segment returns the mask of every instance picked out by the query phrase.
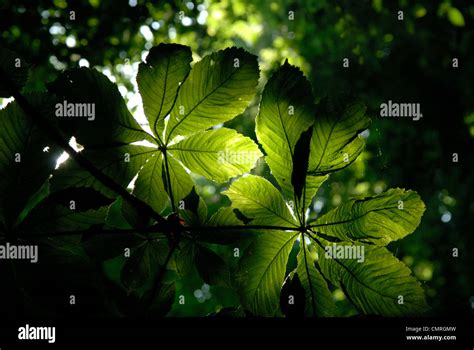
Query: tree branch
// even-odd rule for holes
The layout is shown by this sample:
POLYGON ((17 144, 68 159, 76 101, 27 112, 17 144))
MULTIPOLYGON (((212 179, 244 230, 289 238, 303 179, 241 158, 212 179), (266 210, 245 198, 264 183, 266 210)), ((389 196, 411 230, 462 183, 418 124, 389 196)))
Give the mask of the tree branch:
POLYGON ((218 231, 241 230, 248 230, 252 229, 259 230, 271 230, 294 231, 298 231, 302 232, 304 229, 295 226, 291 227, 282 226, 262 225, 225 225, 221 226, 184 226, 182 230, 197 231, 204 231, 209 232, 218 231))
POLYGON ((153 226, 149 227, 143 228, 119 229, 90 229, 78 230, 62 231, 34 234, 36 233, 25 234, 22 232, 18 234, 18 239, 32 239, 36 238, 38 239, 56 237, 69 237, 87 234, 96 235, 116 235, 138 233, 147 233, 160 232, 153 226))

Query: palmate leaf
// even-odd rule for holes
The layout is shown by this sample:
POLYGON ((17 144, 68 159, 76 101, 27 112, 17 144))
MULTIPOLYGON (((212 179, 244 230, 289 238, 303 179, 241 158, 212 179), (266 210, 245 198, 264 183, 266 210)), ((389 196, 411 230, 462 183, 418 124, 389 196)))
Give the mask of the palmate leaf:
POLYGON ((148 119, 157 136, 161 138, 162 129, 166 125, 165 141, 166 158, 161 148, 156 151, 141 170, 136 183, 135 195, 149 204, 159 212, 166 206, 167 200, 165 190, 172 197, 175 206, 190 193, 193 186, 189 171, 219 182, 224 182, 251 169, 261 154, 253 141, 229 129, 203 130, 232 118, 244 111, 254 94, 258 76, 258 67, 255 57, 240 49, 232 48, 209 55, 196 64, 188 75, 191 57, 189 48, 178 45, 162 44, 151 50, 146 62, 141 64, 137 79, 148 119), (176 143, 169 143, 176 135, 189 136, 176 143), (166 124, 164 119, 171 110, 170 118, 166 124), (242 162, 240 155, 244 155, 242 162))
POLYGON ((358 136, 360 132, 366 129, 370 123, 370 119, 365 116, 365 106, 360 103, 340 104, 336 102, 326 100, 319 105, 313 128, 313 135, 311 139, 309 166, 308 172, 312 175, 322 175, 339 170, 348 166, 357 158, 362 151, 365 144, 364 140, 358 136))
POLYGON ((178 94, 176 102, 171 112, 169 121, 166 127, 166 140, 171 141, 176 135, 186 136, 224 122, 242 113, 246 108, 254 96, 259 74, 257 58, 240 48, 231 47, 208 55, 194 65, 189 75, 180 88, 178 94))
MULTIPOLYGON (((362 313, 386 316, 403 316, 420 314, 427 309, 424 293, 419 283, 411 274, 410 269, 391 254, 386 248, 369 245, 360 245, 364 250, 364 261, 360 262, 356 259, 327 258, 325 250, 318 246, 318 263, 324 275, 335 285, 341 287, 353 305, 362 313)), ((327 247, 330 243, 321 239, 317 239, 322 242, 322 246, 327 247)), ((336 244, 344 247, 350 245, 350 243, 343 242, 336 244)))
MULTIPOLYGON (((290 280, 296 278, 305 291, 305 313, 309 316, 333 316, 338 314, 327 281, 343 289, 348 298, 355 298, 354 304, 363 313, 398 315, 419 313, 424 311, 423 291, 407 269, 386 251, 384 258, 371 265, 365 281, 358 280, 358 266, 351 266, 355 273, 340 274, 345 279, 342 283, 328 275, 331 271, 320 266, 322 250, 315 252, 315 244, 307 244, 309 238, 327 243, 322 237, 328 238, 332 236, 336 241, 357 241, 381 245, 385 245, 410 233, 418 226, 425 206, 413 191, 393 190, 370 199, 349 202, 320 218, 312 226, 321 237, 315 238, 308 230, 305 213, 318 189, 330 173, 341 169, 352 163, 362 151, 365 142, 358 134, 368 127, 370 121, 365 115, 365 108, 361 103, 325 101, 314 110, 309 85, 299 70, 286 63, 269 80, 264 91, 257 121, 257 137, 266 152, 266 161, 284 196, 289 200, 295 200, 299 224, 288 209, 279 191, 267 181, 254 176, 249 176, 236 180, 225 193, 232 201, 232 206, 249 219, 250 224, 290 226, 299 226, 292 232, 285 228, 260 235, 248 249, 239 266, 241 299, 245 307, 252 312, 264 316, 279 315, 278 297, 286 271, 289 253, 296 237, 301 234, 300 248, 296 269, 288 272, 290 280), (382 292, 388 282, 385 275, 377 273, 376 264, 384 265, 384 260, 389 262, 391 273, 398 289, 392 289, 393 294, 398 290, 408 298, 405 307, 395 309, 385 298, 382 292), (260 293, 262 284, 268 292, 266 299, 260 293), (397 212, 400 202, 407 209, 401 213, 397 212), (368 299, 356 293, 370 293, 368 299), (366 288, 371 292, 359 291, 366 288), (348 292, 348 283, 352 289, 348 292)), ((332 260, 326 263, 325 267, 334 265, 337 260, 332 260)))
POLYGON ((174 44, 160 44, 151 49, 144 62, 139 65, 139 69, 137 77, 137 84, 142 98, 144 111, 152 131, 161 139, 164 127, 164 119, 169 113, 175 102, 179 86, 187 76, 191 68, 192 54, 190 48, 182 45, 174 44))
MULTIPOLYGON (((0 180, 0 220, 3 220, 8 227, 12 227, 15 223, 18 216, 22 211, 31 196, 35 194, 45 182, 54 169, 61 150, 53 144, 39 131, 17 103, 13 102, 4 109, 0 110, 0 171, 1 175, 0 180)), ((47 115, 52 101, 45 94, 35 94, 25 96, 35 109, 47 115)))
POLYGON ((344 241, 356 241, 374 244, 380 246, 384 246, 392 241, 400 239, 413 232, 419 224, 422 216, 425 209, 425 205, 417 193, 413 191, 406 191, 398 188, 392 189, 375 196, 357 200, 351 200, 346 202, 322 216, 311 226, 317 230, 329 236, 337 238, 344 241))

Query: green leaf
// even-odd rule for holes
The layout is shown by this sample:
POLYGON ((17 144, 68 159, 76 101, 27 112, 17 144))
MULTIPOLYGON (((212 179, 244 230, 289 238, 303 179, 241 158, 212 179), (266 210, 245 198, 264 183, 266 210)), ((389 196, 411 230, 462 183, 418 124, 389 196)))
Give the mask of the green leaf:
MULTIPOLYGON (((28 78, 29 70, 29 66, 19 55, 12 51, 7 49, 0 46, 0 66, 3 71, 6 75, 13 83, 16 90, 21 91, 26 82, 28 78)), ((12 87, 4 85, 7 83, 4 79, 0 79, 0 98, 6 98, 11 96, 10 89, 12 87)))
POLYGON ((239 262, 238 282, 242 305, 254 314, 268 317, 279 316, 280 291, 282 287, 285 276, 287 262, 294 243, 299 233, 292 233, 277 231, 268 231, 255 239, 239 262))
POLYGON ((312 128, 307 129, 309 130, 303 132, 295 146, 294 152, 292 155, 292 162, 293 166, 291 178, 291 182, 297 199, 301 198, 303 194, 304 188, 306 184, 306 176, 308 168, 309 157, 311 136, 312 134, 312 128))
POLYGON ((291 200, 295 199, 292 181, 293 167, 293 161, 295 154, 295 147, 302 133, 307 130, 314 123, 313 108, 313 99, 311 86, 299 69, 285 62, 272 76, 265 86, 260 107, 259 113, 256 119, 256 132, 258 140, 263 146, 266 153, 266 161, 286 197, 291 200))
POLYGON ((27 234, 48 233, 56 232, 59 230, 63 232, 80 230, 84 230, 94 225, 103 224, 107 213, 107 207, 103 207, 98 210, 77 211, 71 210, 60 205, 53 205, 46 203, 35 208, 25 219, 19 227, 19 230, 27 234))
MULTIPOLYGON (((179 206, 179 201, 186 197, 190 193, 193 188, 194 184, 190 176, 179 162, 172 157, 168 157, 168 165, 170 177, 171 184, 171 188, 173 195, 174 201, 176 206, 179 206)), ((168 186, 165 187, 168 188, 168 186)))
POLYGON ((169 113, 174 104, 179 87, 186 77, 191 69, 192 55, 190 48, 186 46, 175 44, 164 44, 162 43, 150 50, 144 63, 140 63, 137 78, 137 82, 140 93, 142 97, 144 111, 150 126, 155 135, 161 138, 164 127, 164 119, 169 113))
POLYGON ((122 197, 119 197, 109 206, 106 218, 106 222, 107 226, 114 228, 125 229, 130 229, 132 226, 126 219, 122 209, 123 202, 124 202, 122 197))
POLYGON ((127 201, 119 197, 121 201, 121 214, 125 220, 131 227, 142 228, 150 226, 151 222, 151 218, 136 208, 127 201))
POLYGON ((145 140, 153 141, 150 135, 143 131, 128 110, 125 103, 116 86, 104 75, 93 69, 83 68, 68 70, 61 74, 56 81, 48 85, 49 91, 55 93, 58 98, 54 111, 55 115, 54 119, 67 135, 76 137, 78 143, 87 148, 103 148, 118 144, 125 144, 145 140), (64 117, 57 114, 62 108, 64 113, 64 103, 69 111, 69 106, 80 106, 81 110, 74 108, 73 115, 64 117), (94 117, 79 117, 77 112, 88 115, 83 112, 91 112, 94 111, 94 117))
POLYGON ((307 208, 308 208, 321 185, 329 176, 313 176, 307 174, 309 161, 310 145, 312 134, 312 128, 311 128, 304 132, 303 132, 295 147, 295 151, 293 155, 293 168, 291 181, 296 195, 297 203, 303 203, 301 204, 297 204, 297 209, 299 209, 299 215, 303 218, 305 217, 307 208))
MULTIPOLYGON (((199 241, 217 244, 228 244, 233 243, 245 238, 256 235, 252 230, 235 228, 237 229, 230 229, 211 231, 204 230, 196 232, 196 236, 199 241)), ((205 227, 232 226, 244 226, 243 222, 238 219, 232 207, 221 207, 214 213, 204 225, 205 227)))
POLYGON ((365 105, 358 103, 352 103, 348 105, 340 102, 327 101, 321 104, 313 129, 313 135, 311 141, 311 145, 309 167, 310 174, 319 176, 345 168, 353 162, 359 155, 362 151, 365 144, 362 138, 358 137, 358 134, 369 126, 370 122, 369 118, 365 116, 365 105))
POLYGON ((230 286, 230 271, 228 266, 222 258, 212 250, 208 248, 198 244, 196 245, 195 260, 196 267, 201 278, 209 285, 230 286))
POLYGON ((337 315, 337 309, 326 281, 319 271, 316 267, 316 254, 310 250, 307 242, 303 242, 300 246, 300 251, 297 258, 298 264, 296 271, 301 283, 305 290, 306 303, 305 308, 305 314, 309 316, 328 317, 337 315))
POLYGON ((169 248, 165 242, 161 241, 148 241, 136 248, 126 262, 121 273, 121 282, 127 290, 137 289, 145 285, 155 274, 158 269, 160 269, 163 264, 169 248))
MULTIPOLYGON (((45 137, 37 128, 16 102, 12 102, 5 108, 0 111, 0 171, 1 175, 0 180, 0 218, 9 227, 13 226, 16 220, 31 196, 40 189, 56 166, 56 161, 62 151, 45 137)), ((26 95, 25 97, 39 113, 47 113, 52 100, 43 94, 26 95)))
MULTIPOLYGON (((358 245, 364 249, 364 261, 359 263, 360 259, 345 259, 337 258, 337 251, 334 259, 326 256, 326 252, 320 247, 318 247, 319 258, 318 263, 324 275, 335 285, 341 287, 353 305, 364 314, 372 314, 392 317, 422 314, 427 308, 423 290, 419 283, 411 274, 410 269, 391 254, 386 248, 369 245, 358 245)), ((341 242, 336 245, 343 249, 352 245, 349 243, 341 242)), ((322 240, 324 247, 329 246, 329 242, 322 240)))
POLYGON ((159 288, 158 293, 152 301, 150 307, 149 301, 151 297, 151 291, 146 291, 141 300, 141 305, 144 310, 146 315, 155 319, 159 317, 165 317, 171 310, 175 300, 176 291, 176 287, 175 283, 162 283, 159 288))
POLYGON ((196 267, 195 262, 196 246, 195 242, 189 241, 189 240, 182 243, 181 244, 176 255, 175 263, 177 272, 182 276, 188 276, 193 270, 194 272, 196 267))
POLYGON ((166 128, 166 140, 170 141, 177 135, 186 136, 200 131, 229 120, 242 113, 247 107, 254 96, 259 74, 257 57, 239 48, 232 47, 227 49, 215 52, 205 57, 194 65, 188 77, 180 87, 176 102, 171 112, 169 121, 166 128))
POLYGON ((348 201, 319 218, 312 226, 320 232, 333 237, 348 241, 358 241, 382 246, 386 245, 392 241, 400 239, 413 232, 418 226, 425 209, 425 205, 417 193, 413 191, 406 191, 402 189, 396 188, 387 191, 378 195, 362 199, 348 201))
POLYGON ((232 177, 245 173, 255 166, 256 162, 262 155, 257 146, 251 139, 240 134, 233 130, 225 128, 221 128, 216 130, 211 130, 198 133, 191 136, 170 147, 169 150, 171 154, 181 161, 188 169, 197 174, 204 176, 209 179, 219 182, 226 182, 232 177))
POLYGON ((448 18, 452 25, 459 27, 464 27, 465 25, 465 21, 463 15, 461 11, 454 7, 450 7, 448 10, 447 14, 448 18))
POLYGON ((248 218, 252 219, 251 224, 254 225, 260 224, 264 225, 287 226, 298 226, 297 222, 290 212, 283 198, 278 190, 267 180, 261 177, 251 175, 240 178, 232 183, 228 190, 222 192, 232 200, 232 206, 237 209, 248 218))
MULTIPOLYGON (((85 150, 81 152, 83 156, 89 160, 93 165, 114 180, 115 182, 123 187, 127 187, 131 181, 139 171, 142 165, 150 154, 157 151, 156 149, 142 146, 126 145, 100 150, 85 150)), ((92 175, 81 167, 73 160, 69 159, 55 171, 51 180, 51 191, 56 191, 70 187, 91 187, 99 191, 110 198, 116 198, 117 194, 105 186, 92 175)))
POLYGON ((196 192, 194 187, 191 192, 186 196, 180 206, 179 211, 179 216, 184 220, 186 225, 191 226, 200 226, 204 224, 207 220, 207 216, 208 212, 207 206, 205 202, 196 192))
POLYGON ((140 199, 151 206, 157 213, 161 213, 168 202, 168 197, 163 180, 163 155, 159 152, 155 152, 149 156, 147 161, 139 173, 134 187, 133 194, 140 199))
POLYGON ((302 197, 303 204, 302 209, 305 210, 309 208, 317 192, 323 183, 325 181, 328 179, 329 175, 321 176, 317 176, 307 175, 306 178, 306 182, 304 188, 303 199, 302 197))

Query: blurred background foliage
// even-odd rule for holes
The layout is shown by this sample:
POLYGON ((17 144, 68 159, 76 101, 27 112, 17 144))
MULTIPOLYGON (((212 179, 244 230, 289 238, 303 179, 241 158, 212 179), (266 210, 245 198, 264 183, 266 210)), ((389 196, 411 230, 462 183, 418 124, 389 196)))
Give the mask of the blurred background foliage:
MULTIPOLYGON (((151 47, 161 42, 176 42, 190 46, 197 60, 211 51, 234 45, 242 47, 258 56, 262 72, 261 89, 272 70, 286 59, 303 70, 311 81, 317 101, 328 94, 350 93, 363 100, 373 121, 370 130, 362 135, 367 139, 367 148, 358 161, 345 170, 332 176, 320 191, 313 204, 312 216, 328 211, 350 197, 373 195, 392 187, 401 187, 418 191, 428 207, 421 225, 413 235, 391 245, 391 250, 409 266, 424 285, 434 315, 468 316, 474 314, 474 293, 473 176, 474 96, 473 92, 474 68, 472 61, 474 53, 474 2, 458 0, 427 1, 347 0, 225 0, 155 1, 133 0, 108 1, 100 0, 0 0, 0 41, 35 66, 26 89, 39 91, 63 69, 80 66, 95 67, 117 84, 135 118, 146 127, 135 79, 138 65, 151 47), (419 122, 407 118, 379 118, 380 104, 388 101, 421 103, 423 117, 419 122), (453 162, 453 153, 458 154, 458 162, 453 162), (458 257, 453 256, 453 248, 458 248, 458 257), (453 67, 453 59, 458 59, 458 67, 453 67), (342 65, 346 57, 349 63, 347 68, 342 65)), ((177 292, 187 296, 187 309, 173 307, 171 315, 204 315, 218 311, 223 307, 239 305, 237 297, 231 289, 210 287, 195 277, 177 282, 177 292)), ((218 193, 225 187, 196 177, 197 191, 205 200, 211 213, 230 202, 218 193)), ((254 118, 258 110, 257 98, 246 112, 227 124, 254 138, 254 118)), ((261 163, 253 172, 266 174, 269 170, 261 163)), ((230 254, 225 248, 217 248, 223 254, 230 254)), ((336 291, 335 298, 343 298, 343 294, 336 291)), ((9 101, 0 99, 2 106, 9 101)))

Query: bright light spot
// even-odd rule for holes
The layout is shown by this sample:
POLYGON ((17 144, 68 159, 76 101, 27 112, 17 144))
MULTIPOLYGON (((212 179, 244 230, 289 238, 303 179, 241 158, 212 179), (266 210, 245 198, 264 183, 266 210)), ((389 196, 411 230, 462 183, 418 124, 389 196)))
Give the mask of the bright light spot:
POLYGON ((141 60, 145 62, 146 62, 146 57, 147 57, 149 52, 148 50, 144 50, 143 52, 142 50, 141 56, 141 60))
POLYGON ((68 36, 66 40, 66 45, 71 48, 76 46, 76 39, 72 36, 68 36))
POLYGON ((151 23, 151 25, 152 29, 157 30, 159 30, 161 26, 159 22, 155 21, 151 23))
POLYGON ((113 82, 114 84, 116 81, 116 79, 112 74, 109 68, 104 68, 102 71, 103 74, 109 78, 109 80, 113 82))
POLYGON ((378 194, 382 193, 385 187, 385 184, 384 183, 380 181, 375 184, 374 184, 373 188, 375 193, 378 194))
POLYGON ((210 292, 210 286, 206 284, 202 284, 204 285, 199 289, 195 290, 193 294, 195 294, 194 295, 200 304, 211 298, 212 296, 210 292))
POLYGON ((441 221, 444 223, 446 223, 450 222, 450 221, 452 217, 451 213, 449 212, 445 212, 441 217, 441 221))
POLYGON ((120 93, 123 98, 128 92, 127 88, 123 85, 119 85, 118 88, 120 93))
POLYGON ((152 32, 148 26, 144 25, 143 24, 140 28, 140 32, 143 37, 144 37, 146 41, 152 41, 154 37, 153 33, 152 32))
POLYGON ((5 98, 1 99, 0 97, 1 104, 0 102, 0 107, 1 109, 5 108, 8 104, 14 101, 14 98, 12 97, 8 98, 5 98))
POLYGON ((60 61, 58 60, 56 56, 53 55, 49 57, 49 61, 53 66, 56 70, 62 70, 66 68, 66 65, 60 61))
POLYGON ((367 129, 360 133, 360 136, 365 139, 367 139, 369 136, 370 135, 370 131, 367 129))
POLYGON ((210 185, 206 186, 204 188, 205 193, 211 195, 215 193, 216 192, 216 188, 214 186, 210 185))
POLYGON ((137 4, 137 0, 129 0, 129 6, 131 7, 135 7, 137 4))
POLYGON ((143 141, 138 141, 131 143, 132 145, 143 146, 157 149, 158 148, 157 145, 147 140, 141 140, 143 141))
POLYGON ((333 298, 337 301, 341 301, 345 299, 345 295, 343 291, 340 289, 336 289, 333 293, 333 298))
POLYGON ((324 201, 320 199, 316 199, 316 201, 314 203, 313 208, 316 213, 319 213, 322 209, 324 206, 324 201))
POLYGON ((194 9, 194 3, 190 2, 187 2, 186 5, 186 7, 190 10, 194 9))
POLYGON ((182 23, 184 26, 188 26, 192 25, 193 22, 191 18, 189 17, 185 17, 182 19, 182 23))
POLYGON ((342 199, 341 195, 339 194, 335 194, 332 199, 332 203, 334 206, 338 206, 341 203, 342 199))
POLYGON ((65 152, 63 152, 57 160, 56 162, 56 166, 55 169, 58 169, 60 165, 66 161, 68 158, 69 160, 69 155, 65 152))
POLYGON ((221 20, 224 16, 223 12, 219 10, 217 10, 212 13, 212 17, 217 20, 221 20))
POLYGON ((89 67, 90 65, 88 61, 86 59, 82 58, 79 61, 79 67, 89 67))
POLYGON ((54 23, 49 29, 49 33, 52 35, 61 35, 65 34, 66 30, 62 25, 58 23, 54 23))
POLYGON ((127 187, 127 189, 133 191, 133 190, 135 186, 136 181, 138 177, 138 174, 136 174, 127 187))
POLYGON ((199 14, 197 18, 197 22, 201 25, 205 25, 207 20, 208 14, 208 12, 204 10, 202 10, 199 14))
MULTIPOLYGON (((75 137, 71 137, 70 141, 69 142, 69 146, 70 146, 77 152, 81 152, 84 148, 83 146, 77 143, 75 137)), ((56 162, 56 166, 55 169, 58 169, 60 165, 66 161, 68 158, 69 160, 69 155, 65 152, 63 152, 58 158, 56 162)))
POLYGON ((177 35, 176 29, 172 27, 170 29, 169 27, 168 34, 170 39, 175 39, 177 35))

